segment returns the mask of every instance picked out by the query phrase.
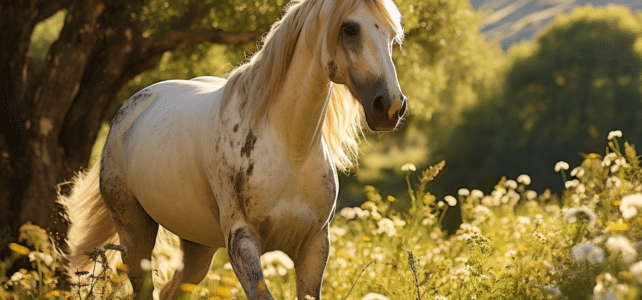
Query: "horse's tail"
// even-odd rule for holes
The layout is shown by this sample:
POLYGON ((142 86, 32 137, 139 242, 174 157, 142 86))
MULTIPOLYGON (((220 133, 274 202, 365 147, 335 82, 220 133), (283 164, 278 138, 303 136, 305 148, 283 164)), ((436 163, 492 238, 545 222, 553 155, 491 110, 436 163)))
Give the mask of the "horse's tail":
MULTIPOLYGON (((79 277, 75 272, 86 271, 97 276, 102 270, 100 263, 96 263, 84 252, 91 252, 96 248, 109 243, 119 245, 119 237, 101 194, 99 185, 100 163, 98 162, 88 170, 79 172, 71 182, 73 186, 68 196, 59 195, 58 201, 66 211, 69 223, 69 230, 67 236, 67 251, 58 251, 63 261, 68 261, 66 267, 67 275, 73 284, 77 282, 79 277)), ((109 250, 104 253, 107 257, 110 267, 113 271, 120 259, 119 251, 109 250)))

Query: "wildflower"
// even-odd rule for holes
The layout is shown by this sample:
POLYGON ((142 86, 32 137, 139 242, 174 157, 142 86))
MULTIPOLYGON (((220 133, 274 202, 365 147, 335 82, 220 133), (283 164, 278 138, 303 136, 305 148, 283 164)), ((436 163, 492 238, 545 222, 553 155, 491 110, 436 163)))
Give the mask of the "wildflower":
POLYGON ((401 168, 401 170, 406 172, 411 171, 413 172, 416 171, 416 168, 414 164, 408 163, 404 165, 401 168))
POLYGON ((635 279, 637 281, 642 284, 642 261, 639 261, 631 266, 629 270, 629 271, 631 274, 635 279))
POLYGON ((584 244, 575 246, 571 249, 570 258, 576 262, 588 261, 593 264, 598 264, 603 262, 604 258, 604 253, 602 249, 593 245, 589 243, 584 244))
POLYGON ((471 192, 471 196, 474 198, 483 198, 484 196, 483 192, 481 192, 481 191, 477 189, 473 189, 471 192))
POLYGON ((355 218, 357 214, 354 208, 350 207, 346 207, 342 209, 341 210, 339 213, 340 215, 349 220, 355 218))
POLYGON ((589 226, 590 226, 596 221, 597 217, 597 215, 590 209, 585 206, 580 206, 578 207, 573 207, 567 210, 567 211, 564 216, 564 217, 569 223, 573 223, 576 222, 579 214, 584 214, 589 220, 589 226))
POLYGON ((619 130, 615 130, 617 131, 613 131, 609 132, 608 136, 608 140, 610 140, 616 137, 622 137, 622 132, 619 130))
POLYGON ((24 278, 25 276, 26 275, 21 272, 17 272, 15 273, 11 276, 10 280, 16 282, 14 281, 18 281, 24 278))
POLYGON ((339 236, 344 236, 347 232, 348 231, 344 228, 339 226, 331 226, 330 228, 330 232, 332 235, 339 236))
POLYGON ((28 254, 29 260, 33 262, 33 261, 40 260, 40 261, 45 263, 45 265, 50 265, 53 263, 54 259, 51 255, 47 254, 37 251, 33 251, 28 254))
POLYGON ((530 200, 534 200, 537 196, 537 192, 536 192, 532 190, 527 190, 525 193, 526 199, 530 200))
POLYGON ((556 295, 562 295, 562 293, 559 287, 552 286, 548 285, 547 285, 543 287, 545 291, 547 291, 556 295))
POLYGON ((599 264, 603 262, 604 261, 604 257, 605 255, 603 250, 601 250, 601 248, 596 247, 596 248, 589 252, 587 258, 588 261, 592 264, 599 264))
POLYGON ((617 154, 612 152, 605 155, 605 156, 602 162, 602 166, 605 167, 607 167, 611 165, 612 161, 615 161, 617 158, 617 154))
POLYGON ((229 286, 221 285, 219 285, 216 289, 215 293, 216 295, 225 299, 229 298, 233 295, 229 286))
POLYGON ((579 183, 580 185, 580 181, 576 179, 574 179, 565 182, 565 187, 568 189, 576 187, 579 183))
POLYGON ((183 292, 192 293, 197 287, 198 286, 194 284, 184 283, 180 285, 180 287, 183 292))
POLYGON ((613 176, 609 178, 608 178, 606 182, 606 187, 611 188, 613 187, 617 188, 621 186, 622 184, 621 180, 617 177, 613 176))
POLYGON ((395 202, 396 200, 396 198, 390 195, 388 195, 387 198, 388 201, 391 202, 395 202))
POLYGON ((371 241, 371 238, 367 236, 363 236, 362 238, 364 242, 368 242, 371 241))
POLYGON ((230 287, 232 287, 236 285, 238 281, 237 280, 236 278, 228 276, 224 276, 226 277, 222 277, 220 281, 220 284, 223 285, 230 287))
POLYGON ((146 258, 143 258, 140 262, 140 263, 142 270, 147 271, 151 271, 152 269, 152 264, 150 260, 146 258))
POLYGON ((453 196, 449 195, 445 197, 444 196, 444 200, 448 203, 449 206, 456 206, 457 202, 457 201, 453 196))
POLYGON ((572 170, 570 174, 571 176, 580 177, 584 175, 585 171, 583 168, 578 166, 572 170))
POLYGON ((619 251, 622 253, 622 257, 625 263, 632 263, 637 256, 637 252, 635 248, 631 244, 629 240, 625 237, 621 236, 613 236, 608 239, 606 243, 607 248, 612 251, 619 251))
POLYGON ((530 185, 531 183, 531 179, 529 175, 525 174, 522 174, 517 177, 517 182, 521 183, 525 185, 530 185))
POLYGON ((533 232, 533 234, 532 235, 538 238, 541 242, 545 242, 546 241, 546 237, 541 233, 537 232, 533 232))
POLYGON ((630 272, 626 271, 622 271, 618 273, 618 276, 621 278, 623 278, 628 281, 632 281, 636 279, 634 277, 630 272))
POLYGON ((13 251, 23 255, 27 255, 31 252, 30 251, 27 247, 14 243, 9 243, 9 245, 8 247, 13 251))
POLYGON ((622 216, 626 219, 631 219, 637 215, 637 208, 642 208, 642 194, 638 193, 638 194, 627 195, 622 198, 620 206, 620 211, 622 212, 622 216))
POLYGON ((128 272, 128 268, 126 264, 122 263, 118 263, 116 267, 116 269, 121 271, 125 273, 127 273, 128 272))
POLYGON ((361 299, 364 300, 390 300, 389 298, 383 295, 376 293, 370 293, 366 295, 361 299))
POLYGON ((558 161, 560 162, 557 162, 554 169, 555 169, 555 172, 560 172, 560 171, 569 169, 569 165, 568 163, 563 161, 558 161))
POLYGON ((279 265, 284 267, 287 269, 294 269, 294 263, 286 254, 281 251, 272 251, 266 253, 262 255, 261 260, 264 265, 272 264, 273 265, 279 265))
POLYGON ((470 191, 469 190, 465 188, 462 188, 458 190, 459 197, 460 196, 466 196, 470 195, 470 191))
POLYGON ((617 233, 627 231, 629 230, 629 225, 620 219, 618 222, 608 222, 608 229, 612 232, 617 233))
POLYGON ((393 221, 387 218, 384 218, 378 221, 378 228, 376 231, 377 235, 385 232, 388 236, 392 236, 396 235, 396 229, 395 229, 393 221))

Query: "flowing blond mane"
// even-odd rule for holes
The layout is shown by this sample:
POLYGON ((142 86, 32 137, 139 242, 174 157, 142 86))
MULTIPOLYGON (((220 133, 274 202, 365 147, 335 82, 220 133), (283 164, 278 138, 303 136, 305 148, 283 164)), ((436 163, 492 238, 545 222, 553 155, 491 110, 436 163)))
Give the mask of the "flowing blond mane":
MULTIPOLYGON (((242 116, 250 116, 253 122, 257 122, 266 116, 285 79, 298 40, 304 30, 307 37, 318 36, 318 32, 325 32, 328 50, 337 49, 341 23, 349 12, 361 2, 366 3, 396 31, 396 42, 401 43, 404 36, 400 12, 391 0, 295 0, 288 5, 281 20, 274 23, 262 42, 263 47, 246 62, 230 73, 223 95, 223 106, 227 105, 236 92, 240 100, 240 111, 242 116), (325 20, 312 16, 318 16, 321 10, 332 12, 333 19, 325 20), (322 24, 316 24, 320 21, 326 21, 322 24)), ((344 85, 332 84, 328 107, 323 126, 323 136, 333 161, 340 170, 347 170, 352 166, 358 154, 358 141, 361 130, 361 106, 344 85)))

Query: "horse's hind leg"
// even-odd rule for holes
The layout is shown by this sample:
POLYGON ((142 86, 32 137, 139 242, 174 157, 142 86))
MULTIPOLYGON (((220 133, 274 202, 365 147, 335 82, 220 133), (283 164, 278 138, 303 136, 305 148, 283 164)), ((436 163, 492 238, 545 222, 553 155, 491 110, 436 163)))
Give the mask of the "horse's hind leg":
POLYGON ((101 192, 105 201, 107 208, 111 211, 111 215, 120 238, 120 244, 127 248, 126 252, 122 254, 123 263, 128 267, 128 276, 135 294, 139 294, 144 281, 145 271, 142 270, 140 262, 144 258, 150 259, 154 245, 158 229, 158 225, 145 211, 131 192, 126 186, 124 182, 108 172, 101 173, 101 192))
POLYGON ((183 258, 184 268, 181 270, 177 270, 170 281, 161 291, 159 299, 177 299, 184 293, 181 289, 181 284, 199 284, 207 274, 210 269, 213 257, 217 249, 216 247, 211 247, 191 242, 181 238, 180 243, 183 254, 183 258))

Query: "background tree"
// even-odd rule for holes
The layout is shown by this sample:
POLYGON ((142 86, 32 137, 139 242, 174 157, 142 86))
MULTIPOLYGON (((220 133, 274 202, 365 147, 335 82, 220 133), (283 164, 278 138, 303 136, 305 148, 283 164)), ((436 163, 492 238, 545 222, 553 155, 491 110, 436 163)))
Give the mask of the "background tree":
POLYGON ((449 184, 443 186, 442 194, 455 193, 460 186, 481 188, 488 192, 502 175, 513 179, 524 173, 532 175, 532 188, 540 191, 548 187, 560 192, 563 186, 559 175, 555 174, 553 168, 557 161, 563 160, 578 166, 582 159, 581 152, 603 153, 606 146, 606 137, 611 130, 623 130, 625 140, 639 145, 642 140, 642 86, 642 25, 627 7, 615 6, 596 8, 588 5, 556 18, 551 26, 540 35, 536 44, 522 44, 511 47, 501 92, 489 97, 464 114, 465 122, 455 132, 457 139, 452 140, 443 156, 450 162, 450 172, 442 179, 449 184))
POLYGON ((169 2, 161 0, 137 1, 97 0, 26 0, 22 1, 2 0, 0 4, 0 70, 0 150, 0 228, 10 227, 14 236, 19 224, 29 221, 44 227, 56 227, 53 211, 57 184, 69 179, 82 166, 86 166, 99 128, 113 107, 117 94, 121 87, 142 72, 154 68, 161 60, 165 52, 175 50, 184 45, 197 45, 202 43, 243 44, 259 40, 262 34, 280 14, 284 3, 262 0, 242 5, 233 0, 190 1, 186 0, 169 2), (64 21, 58 35, 50 46, 45 42, 32 44, 31 39, 37 24, 61 11, 64 21), (40 58, 32 52, 40 52, 40 58))

